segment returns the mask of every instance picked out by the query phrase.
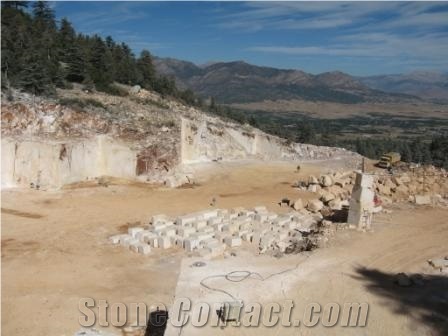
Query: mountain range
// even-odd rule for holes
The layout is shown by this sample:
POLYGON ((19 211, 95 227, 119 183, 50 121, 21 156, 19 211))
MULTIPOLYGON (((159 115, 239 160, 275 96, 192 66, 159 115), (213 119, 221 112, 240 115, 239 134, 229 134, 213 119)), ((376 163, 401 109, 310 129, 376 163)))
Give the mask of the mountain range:
POLYGON ((426 99, 443 100, 448 101, 448 73, 441 73, 425 71, 416 71, 408 74, 402 74, 384 75, 365 77, 358 77, 358 80, 365 85, 375 89, 387 92, 402 93, 413 95, 426 99))
POLYGON ((170 58, 161 58, 155 57, 154 63, 158 73, 174 77, 178 86, 184 89, 188 88, 205 98, 214 97, 217 102, 227 104, 257 102, 267 100, 291 100, 295 99, 344 103, 410 101, 424 99, 448 99, 448 74, 426 73, 421 72, 408 75, 390 75, 366 77, 355 77, 339 71, 327 72, 315 75, 299 70, 277 68, 253 65, 242 61, 210 63, 200 66, 191 62, 170 58))

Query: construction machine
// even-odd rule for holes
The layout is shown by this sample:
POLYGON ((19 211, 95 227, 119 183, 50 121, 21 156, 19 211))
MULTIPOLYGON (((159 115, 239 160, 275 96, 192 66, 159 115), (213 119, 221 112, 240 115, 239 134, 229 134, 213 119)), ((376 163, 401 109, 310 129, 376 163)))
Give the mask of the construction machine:
POLYGON ((387 168, 387 169, 391 168, 401 161, 401 156, 399 153, 395 152, 388 152, 390 153, 386 153, 381 156, 380 160, 377 165, 382 168, 387 168))

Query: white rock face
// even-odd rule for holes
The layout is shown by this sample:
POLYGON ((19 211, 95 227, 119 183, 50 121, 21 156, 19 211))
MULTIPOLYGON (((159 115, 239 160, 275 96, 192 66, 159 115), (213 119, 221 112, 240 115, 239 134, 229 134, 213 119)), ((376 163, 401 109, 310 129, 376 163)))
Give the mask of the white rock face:
POLYGON ((357 154, 338 148, 323 147, 303 144, 292 143, 288 143, 283 139, 265 133, 259 130, 249 126, 244 126, 231 123, 225 123, 216 118, 205 116, 199 120, 192 120, 183 118, 181 122, 181 163, 186 164, 216 160, 258 159, 265 160, 309 160, 348 157, 356 158, 357 154))
POLYGON ((78 141, 67 141, 17 140, 10 138, 3 138, 1 142, 2 146, 2 188, 28 186, 32 183, 43 188, 59 188, 64 185, 76 182, 90 180, 102 176, 111 176, 131 179, 136 177, 136 153, 127 145, 104 136, 99 136, 93 139, 78 141))
POLYGON ((82 112, 53 100, 16 92, 14 103, 2 104, 2 187, 23 187, 38 186, 44 189, 59 188, 67 184, 89 180, 105 176, 159 183, 172 187, 194 182, 194 177, 188 173, 188 164, 192 163, 224 160, 228 161, 245 159, 274 160, 318 160, 331 158, 343 158, 345 163, 360 159, 357 154, 338 148, 321 147, 303 144, 291 143, 252 127, 222 120, 190 107, 163 98, 154 93, 134 87, 133 98, 111 96, 101 93, 88 94, 78 90, 61 90, 62 96, 70 101, 96 101, 100 107, 90 106, 82 112), (158 104, 147 104, 147 99, 158 104))

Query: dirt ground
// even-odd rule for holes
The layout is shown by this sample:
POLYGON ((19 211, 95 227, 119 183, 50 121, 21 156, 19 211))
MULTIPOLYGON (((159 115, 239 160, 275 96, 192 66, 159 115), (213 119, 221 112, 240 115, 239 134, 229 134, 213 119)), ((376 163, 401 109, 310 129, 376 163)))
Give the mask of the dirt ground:
MULTIPOLYGON (((107 237, 120 231, 137 222, 146 223, 153 214, 163 213, 173 215, 206 209, 213 197, 217 199, 217 208, 264 205, 272 210, 281 211, 276 203, 282 198, 313 197, 310 193, 297 191, 290 184, 302 176, 337 168, 336 164, 303 165, 300 173, 296 173, 296 165, 283 163, 247 163, 243 164, 218 164, 198 166, 193 169, 199 177, 197 187, 172 189, 139 185, 112 185, 108 187, 90 187, 51 192, 37 191, 2 191, 2 330, 4 335, 73 335, 79 328, 78 300, 83 297, 105 299, 109 302, 145 302, 149 305, 161 302, 167 304, 173 300, 183 254, 175 250, 164 252, 157 251, 149 256, 141 256, 107 244, 107 237)), ((419 272, 425 270, 426 259, 447 254, 448 226, 448 211, 430 208, 397 209, 389 216, 383 217, 375 233, 363 234, 351 231, 341 231, 328 247, 317 251, 306 261, 310 276, 300 280, 288 291, 288 295, 322 303, 361 300, 369 302, 371 314, 368 326, 357 335, 388 335, 390 330, 396 335, 436 335, 440 330, 439 315, 431 313, 432 301, 423 301, 410 292, 397 292, 389 289, 391 274, 398 272, 419 272), (433 315, 437 315, 435 328, 432 319, 433 315)), ((435 300, 434 309, 447 308, 446 291, 428 292, 428 288, 439 289, 437 279, 434 286, 424 286, 424 294, 435 300)), ((321 329, 308 329, 295 334, 323 334, 321 329)), ((344 334, 344 329, 331 329, 334 334, 344 334)), ((418 289, 398 289, 415 291, 418 289)), ((278 261, 272 258, 273 265, 278 261)))

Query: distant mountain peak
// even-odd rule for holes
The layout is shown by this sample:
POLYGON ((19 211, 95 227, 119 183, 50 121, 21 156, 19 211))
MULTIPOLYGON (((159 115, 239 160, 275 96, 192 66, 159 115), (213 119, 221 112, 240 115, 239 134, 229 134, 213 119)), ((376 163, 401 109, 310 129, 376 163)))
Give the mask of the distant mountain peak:
POLYGON ((185 88, 189 88, 204 97, 214 96, 219 103, 241 103, 268 100, 286 100, 297 99, 317 101, 330 101, 344 103, 352 103, 377 100, 392 100, 401 99, 396 95, 389 94, 372 89, 359 79, 340 71, 330 71, 315 75, 297 69, 281 69, 251 64, 241 60, 222 62, 213 62, 209 64, 200 66, 185 61, 158 58, 155 63, 158 73, 175 76, 178 86, 185 88))

